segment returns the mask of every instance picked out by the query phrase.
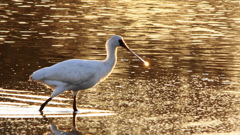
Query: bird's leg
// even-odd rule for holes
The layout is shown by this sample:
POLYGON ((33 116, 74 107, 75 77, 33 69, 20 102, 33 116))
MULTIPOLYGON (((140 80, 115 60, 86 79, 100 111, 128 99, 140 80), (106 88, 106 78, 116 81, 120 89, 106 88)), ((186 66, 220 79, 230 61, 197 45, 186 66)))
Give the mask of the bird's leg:
POLYGON ((50 98, 44 102, 41 106, 39 110, 40 111, 42 111, 47 104, 48 102, 52 100, 52 98, 50 98))
POLYGON ((66 88, 62 85, 61 85, 57 87, 56 87, 54 91, 51 95, 50 98, 43 103, 40 108, 39 111, 42 111, 44 108, 48 103, 48 102, 52 100, 52 98, 53 98, 62 93, 65 89, 66 88))
POLYGON ((73 99, 74 97, 73 105, 73 109, 75 112, 79 110, 77 109, 76 104, 76 99, 78 91, 73 91, 73 99))
POLYGON ((76 95, 74 95, 73 110, 76 111, 78 111, 76 105, 76 95))

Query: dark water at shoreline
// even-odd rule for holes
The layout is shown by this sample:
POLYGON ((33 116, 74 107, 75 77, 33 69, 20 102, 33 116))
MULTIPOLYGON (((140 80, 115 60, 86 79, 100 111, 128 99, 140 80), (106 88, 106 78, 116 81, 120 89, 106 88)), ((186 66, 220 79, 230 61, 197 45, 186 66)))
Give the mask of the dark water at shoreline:
POLYGON ((180 135, 193 134, 239 134, 240 130, 239 99, 239 67, 240 59, 239 55, 240 13, 240 1, 183 1, 150 1, 146 2, 140 1, 54 1, 49 0, 41 1, 20 1, 14 0, 0 3, 0 25, 0 109, 0 134, 47 134, 51 133, 50 125, 57 125, 59 130, 70 131, 74 123, 77 129, 84 134, 114 134, 118 135, 159 134, 176 134, 180 135), (76 58, 83 59, 105 59, 105 43, 108 38, 115 34, 123 36, 129 47, 144 59, 150 62, 150 66, 146 67, 133 56, 122 48, 118 48, 118 62, 112 74, 103 82, 93 88, 79 93, 77 105, 80 110, 74 122, 71 110, 72 96, 71 92, 66 92, 54 99, 46 108, 46 118, 43 118, 37 110, 41 103, 46 100, 52 91, 42 85, 27 81, 30 74, 37 69, 68 59, 76 58))

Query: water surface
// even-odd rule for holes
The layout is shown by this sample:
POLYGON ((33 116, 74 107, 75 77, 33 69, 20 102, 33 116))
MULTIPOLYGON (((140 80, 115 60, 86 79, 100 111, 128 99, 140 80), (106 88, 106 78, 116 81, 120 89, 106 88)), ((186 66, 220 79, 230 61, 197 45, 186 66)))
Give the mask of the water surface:
POLYGON ((176 1, 172 0, 148 1, 78 1, 74 0, 68 1, 64 0, 56 1, 49 0, 39 1, 31 1, 13 0, 0 3, 1 8, 0 45, 0 126, 0 134, 46 134, 54 132, 68 132, 73 129, 84 134, 128 135, 161 134, 176 134, 180 135, 195 134, 240 134, 239 98, 240 94, 239 87, 239 50, 240 1, 230 1, 212 0, 200 1, 176 1), (27 81, 30 74, 40 68, 52 65, 63 60, 75 58, 84 59, 105 59, 105 43, 108 38, 117 34, 123 37, 132 50, 144 59, 150 62, 150 66, 146 67, 136 58, 122 48, 118 48, 118 62, 112 74, 105 81, 94 87, 79 93, 77 104, 80 111, 76 114, 76 120, 71 110, 72 106, 72 93, 66 92, 58 96, 46 106, 44 117, 37 111, 39 107, 51 94, 52 90, 36 83, 27 81))

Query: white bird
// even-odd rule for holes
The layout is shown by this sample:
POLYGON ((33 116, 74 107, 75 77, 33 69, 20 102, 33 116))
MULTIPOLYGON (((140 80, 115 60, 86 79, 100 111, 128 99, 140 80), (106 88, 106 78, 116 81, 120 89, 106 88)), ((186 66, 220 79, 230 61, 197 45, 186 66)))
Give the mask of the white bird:
POLYGON ((78 91, 90 88, 94 86, 98 83, 104 80, 112 71, 116 63, 117 55, 116 57, 117 46, 121 46, 125 48, 132 53, 139 59, 140 59, 147 67, 149 63, 145 61, 132 51, 126 44, 121 36, 115 35, 110 38, 106 43, 107 56, 105 60, 90 60, 72 59, 57 63, 51 66, 40 69, 36 71, 30 76, 30 80, 38 82, 43 83, 55 89, 53 93, 51 94, 50 98, 43 103, 38 111, 42 111, 49 101, 53 98, 67 90, 73 90, 73 96, 74 100, 73 105, 73 110, 77 112, 76 102, 76 98, 78 91))

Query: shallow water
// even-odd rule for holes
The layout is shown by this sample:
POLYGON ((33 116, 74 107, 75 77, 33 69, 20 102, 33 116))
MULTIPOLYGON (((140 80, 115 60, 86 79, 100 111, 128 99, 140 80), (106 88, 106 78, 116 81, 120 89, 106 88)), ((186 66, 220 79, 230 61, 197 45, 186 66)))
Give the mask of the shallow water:
POLYGON ((239 55, 240 13, 240 1, 223 1, 219 0, 197 1, 138 1, 67 1, 63 0, 55 2, 51 0, 37 1, 30 1, 14 0, 0 3, 1 10, 0 49, 0 134, 46 134, 64 132, 68 132, 74 127, 83 134, 129 135, 148 134, 176 134, 180 135, 195 134, 240 134, 240 116, 239 65, 240 59, 239 55), (146 67, 136 58, 122 48, 118 48, 118 62, 112 74, 105 81, 94 87, 79 93, 77 103, 79 110, 75 120, 71 110, 72 104, 72 95, 69 91, 61 94, 47 105, 43 114, 37 111, 39 107, 51 94, 52 90, 36 83, 27 81, 29 76, 34 70, 68 59, 76 58, 83 59, 104 59, 106 54, 104 44, 109 37, 116 34, 121 35, 132 50, 144 59, 150 62, 150 66, 146 67))

